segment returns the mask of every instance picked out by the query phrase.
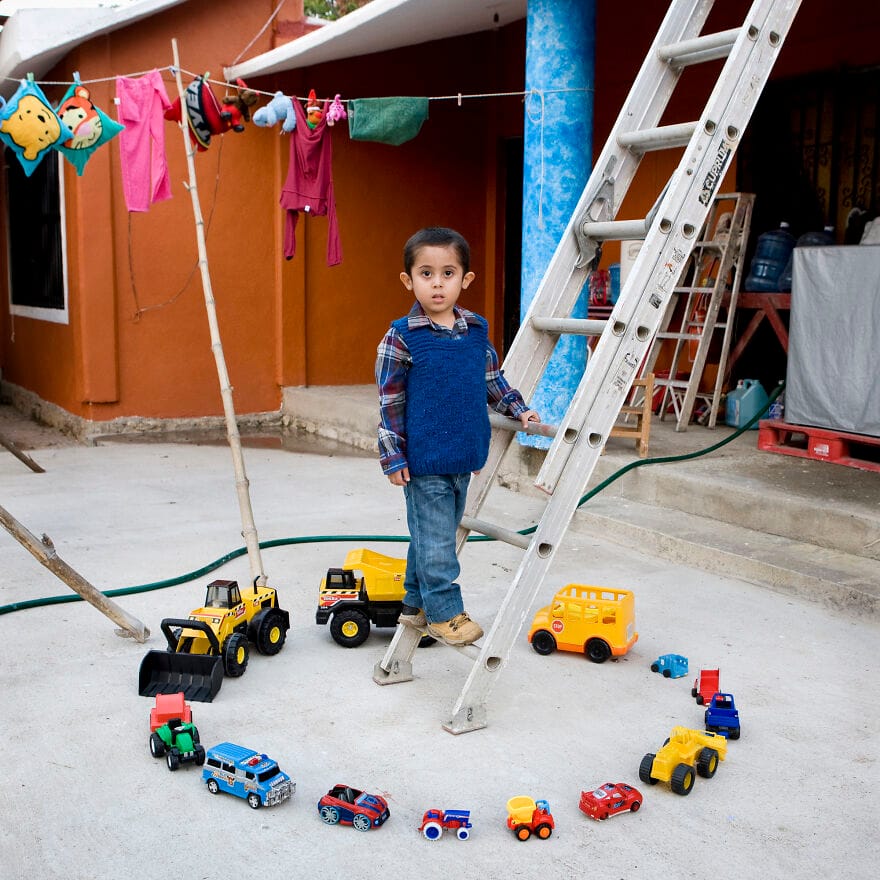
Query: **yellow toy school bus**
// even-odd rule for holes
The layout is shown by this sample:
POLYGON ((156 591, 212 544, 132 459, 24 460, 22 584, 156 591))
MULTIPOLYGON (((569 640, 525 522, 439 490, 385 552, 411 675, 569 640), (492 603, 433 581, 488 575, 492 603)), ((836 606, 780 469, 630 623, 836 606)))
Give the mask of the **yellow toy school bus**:
POLYGON ((539 610, 535 615, 527 639, 538 654, 547 655, 557 649, 584 653, 592 662, 601 663, 613 656, 624 656, 639 638, 635 628, 634 595, 631 591, 576 584, 570 584, 557 592, 550 605, 539 610))

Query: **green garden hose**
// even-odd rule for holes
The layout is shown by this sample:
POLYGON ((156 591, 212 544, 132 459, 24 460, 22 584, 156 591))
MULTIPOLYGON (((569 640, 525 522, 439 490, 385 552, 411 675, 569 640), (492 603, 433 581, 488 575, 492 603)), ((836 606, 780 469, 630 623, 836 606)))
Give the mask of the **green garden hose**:
MULTIPOLYGON (((635 460, 616 471, 580 498, 578 508, 632 469, 646 465, 679 462, 697 458, 716 451, 735 439, 766 415, 768 407, 784 389, 784 382, 779 384, 771 395, 766 406, 741 427, 722 440, 704 449, 684 454, 635 460)), ((150 583, 111 590, 103 591, 104 596, 115 597, 148 592, 192 581, 247 553, 247 547, 240 547, 198 569, 175 577, 150 583)), ((258 542, 261 549, 302 544, 342 542, 351 543, 374 543, 409 542, 409 535, 316 535, 281 538, 258 542)), ((84 600, 78 594, 65 594, 58 596, 14 602, 0 607, 0 615, 31 608, 84 600)), ((467 542, 490 541, 496 539, 481 535, 470 535, 467 542)), ((522 535, 533 534, 538 526, 531 526, 517 532, 522 535)))

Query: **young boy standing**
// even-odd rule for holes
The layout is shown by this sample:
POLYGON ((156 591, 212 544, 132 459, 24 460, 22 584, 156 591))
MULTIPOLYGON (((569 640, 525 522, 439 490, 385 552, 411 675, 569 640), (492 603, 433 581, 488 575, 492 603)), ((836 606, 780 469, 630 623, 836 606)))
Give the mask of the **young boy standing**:
POLYGON ((499 368, 497 355, 488 337, 487 320, 456 305, 460 295, 476 278, 469 267, 470 251, 467 241, 455 230, 431 226, 414 234, 405 244, 401 282, 417 299, 407 316, 394 321, 378 347, 376 375, 380 399, 379 447, 381 467, 393 485, 404 487, 410 542, 407 558, 404 605, 399 622, 426 631, 435 638, 452 646, 469 645, 484 635, 481 628, 464 610, 458 578, 460 567, 455 550, 456 533, 462 517, 471 473, 480 471, 487 459, 490 434, 487 401, 499 412, 520 420, 524 426, 541 418, 526 405, 520 393, 510 387, 499 368))

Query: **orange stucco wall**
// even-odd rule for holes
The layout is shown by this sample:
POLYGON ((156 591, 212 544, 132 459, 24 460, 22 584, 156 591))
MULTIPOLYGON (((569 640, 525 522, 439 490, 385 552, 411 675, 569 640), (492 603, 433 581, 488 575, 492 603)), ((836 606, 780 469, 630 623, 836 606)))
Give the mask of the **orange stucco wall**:
MULTIPOLYGON (((327 218, 300 218, 296 258, 282 259, 283 216, 277 200, 287 167, 289 139, 279 130, 249 126, 243 134, 227 133, 195 158, 212 285, 236 410, 240 413, 277 410, 282 386, 371 383, 376 343, 392 319, 406 312, 411 301, 398 280, 404 241, 420 225, 455 225, 471 242, 477 280, 461 302, 489 317, 499 350, 503 299, 503 141, 522 134, 522 100, 516 96, 430 102, 429 118, 418 137, 400 146, 350 140, 344 121, 332 131, 334 181, 344 259, 339 267, 326 266, 327 218)), ((175 417, 221 414, 222 408, 200 277, 192 204, 184 185, 187 171, 181 131, 169 122, 164 129, 174 197, 143 214, 128 214, 122 195, 118 145, 98 150, 80 179, 66 166, 70 324, 63 326, 9 315, 5 295, 0 310, 0 362, 4 378, 80 416, 101 421, 125 415, 175 417)), ((259 90, 349 98, 404 94, 431 96, 516 92, 523 88, 525 25, 523 21, 500 30, 256 79, 248 83, 259 90)), ((171 37, 178 38, 182 69, 222 78, 222 65, 232 63, 275 8, 274 0, 247 4, 229 0, 192 0, 180 7, 83 45, 43 78, 65 80, 77 69, 85 81, 171 65, 171 37)), ((880 11, 861 13, 829 0, 806 0, 773 76, 877 62, 880 11)), ((660 21, 664 4, 641 2, 642 14, 621 13, 619 4, 598 0, 595 148, 598 152, 660 21)), ((672 160, 648 156, 620 216, 643 216, 668 176, 672 160)), ((689 119, 702 102, 685 82, 669 115, 689 119)), ((113 81, 92 86, 97 104, 113 116, 113 81)), ((270 49, 275 40, 271 28, 248 51, 248 56, 270 49)), ((714 28, 731 26, 722 3, 714 28)), ((173 99, 176 87, 167 73, 166 85, 173 99)), ((57 101, 63 89, 46 90, 57 101)), ((603 261, 615 258, 610 245, 603 261)))

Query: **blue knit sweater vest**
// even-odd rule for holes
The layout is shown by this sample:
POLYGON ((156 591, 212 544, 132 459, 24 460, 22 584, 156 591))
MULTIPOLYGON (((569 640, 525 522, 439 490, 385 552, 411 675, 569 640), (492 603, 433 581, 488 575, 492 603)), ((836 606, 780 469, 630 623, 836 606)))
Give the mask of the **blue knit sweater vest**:
POLYGON ((454 338, 449 334, 436 332, 428 326, 409 329, 406 317, 392 323, 403 337, 412 358, 407 377, 405 413, 408 467, 411 475, 467 473, 482 468, 487 460, 490 432, 487 408, 487 392, 485 375, 488 338, 487 323, 481 317, 478 324, 468 323, 468 334, 454 338))

